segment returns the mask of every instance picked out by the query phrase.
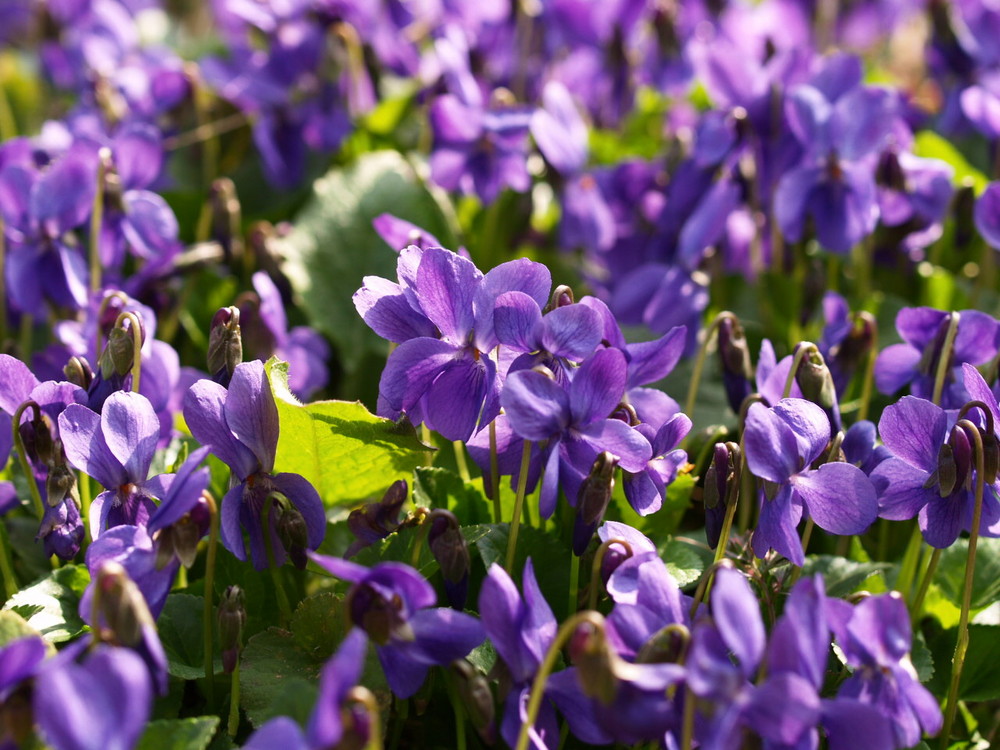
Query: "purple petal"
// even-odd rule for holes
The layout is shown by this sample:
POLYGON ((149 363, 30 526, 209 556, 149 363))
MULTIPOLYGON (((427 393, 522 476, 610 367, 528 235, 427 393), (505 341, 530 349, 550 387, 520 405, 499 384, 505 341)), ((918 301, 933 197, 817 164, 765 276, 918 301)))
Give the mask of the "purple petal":
POLYGON ((588 149, 588 135, 586 126, 570 93, 563 84, 557 81, 549 81, 543 90, 542 94, 544 108, 536 109, 531 118, 531 132, 540 150, 548 162, 564 175, 574 174, 586 164, 588 149))
POLYGON ((992 414, 994 421, 994 425, 1000 424, 1000 411, 996 397, 977 369, 970 364, 966 363, 962 365, 964 385, 972 401, 978 400, 985 404, 992 414))
MULTIPOLYGON (((308 745, 312 747, 332 747, 337 745, 343 736, 344 726, 342 718, 343 705, 348 693, 360 680, 364 665, 368 644, 367 635, 359 628, 353 628, 342 641, 337 651, 324 667, 320 677, 319 694, 316 707, 311 714, 307 729, 308 745)), ((289 749, 283 745, 274 745, 285 750, 289 749)))
POLYGON ((392 692, 399 700, 408 698, 417 692, 425 680, 429 667, 423 662, 414 660, 409 654, 409 650, 391 643, 376 650, 387 681, 392 692))
POLYGON ((820 711, 820 699, 815 689, 801 676, 791 673, 784 673, 771 676, 752 692, 752 697, 744 715, 748 723, 763 737, 774 742, 790 746, 798 742, 802 736, 816 725, 820 711))
POLYGON ((37 668, 46 657, 47 651, 45 642, 39 636, 27 636, 13 641, 0 648, 0 697, 5 701, 14 687, 22 681, 33 675, 37 668))
POLYGON ((788 423, 773 411, 759 403, 754 403, 748 410, 744 435, 744 448, 748 466, 754 475, 772 482, 784 483, 799 469, 798 458, 798 444, 794 433, 788 423))
MULTIPOLYGON (((286 750, 310 750, 314 745, 307 741, 298 724, 291 718, 284 716, 278 716, 265 723, 251 735, 243 746, 243 750, 272 750, 277 747, 286 750)), ((315 710, 312 715, 314 717, 320 714, 339 717, 339 711, 329 710, 315 710)))
POLYGON ((772 500, 763 499, 760 509, 760 514, 757 526, 753 533, 751 542, 754 553, 758 558, 763 558, 769 549, 773 549, 796 565, 801 567, 804 562, 804 552, 796 530, 802 514, 802 505, 793 501, 793 493, 790 486, 783 486, 772 500))
POLYGON ((7 354, 0 354, 0 409, 11 415, 28 399, 31 392, 39 383, 28 367, 21 361, 7 354))
POLYGON ((878 506, 875 490, 868 478, 861 470, 851 464, 834 462, 821 465, 817 471, 805 471, 793 478, 792 485, 800 495, 816 525, 832 534, 845 535, 862 534, 875 520, 878 513, 878 506))
POLYGON ((619 459, 619 465, 623 470, 635 473, 644 470, 652 455, 652 449, 647 439, 639 431, 622 421, 615 419, 608 419, 589 425, 580 431, 580 438, 598 452, 609 451, 619 459))
POLYGON ((85 472, 106 488, 117 488, 129 482, 128 474, 108 447, 102 430, 101 417, 87 407, 77 404, 70 404, 59 417, 60 433, 67 458, 73 466, 85 472))
POLYGON ((228 394, 226 389, 219 384, 207 379, 201 379, 194 383, 189 389, 184 398, 183 413, 185 421, 192 435, 203 445, 211 446, 213 453, 233 470, 234 473, 241 481, 259 469, 258 461, 248 447, 236 440, 227 424, 224 409, 228 394))
POLYGON ((471 261, 443 248, 428 248, 423 252, 417 274, 417 285, 421 307, 429 319, 437 326, 443 337, 456 345, 464 345, 474 325, 473 300, 483 277, 471 261))
POLYGON ((147 528, 150 534, 177 522, 195 506, 203 491, 209 486, 210 474, 208 467, 197 468, 211 450, 206 446, 193 451, 174 475, 166 475, 173 478, 164 495, 160 495, 162 502, 150 519, 147 528))
POLYGON ((789 398, 780 400, 774 407, 774 412, 791 427, 798 443, 798 455, 807 466, 818 457, 826 447, 830 439, 830 420, 819 406, 803 399, 789 398))
POLYGON ((515 682, 520 683, 531 678, 541 661, 525 648, 526 644, 522 637, 521 625, 526 612, 516 586, 510 576, 495 562, 490 568, 480 590, 479 607, 484 631, 508 667, 515 682))
POLYGON ((551 286, 551 275, 546 265, 522 258, 503 263, 493 268, 485 275, 475 291, 473 306, 475 322, 475 344, 480 351, 488 352, 498 344, 493 330, 495 301, 504 293, 510 291, 523 292, 536 302, 539 308, 546 304, 551 286))
POLYGON ((279 428, 277 408, 263 364, 257 360, 237 365, 233 373, 224 407, 225 422, 237 440, 252 451, 263 471, 270 472, 273 468, 279 433, 279 428))
POLYGON ((924 539, 930 546, 941 549, 949 548, 955 541, 963 529, 966 511, 965 505, 966 493, 962 492, 945 498, 938 498, 929 502, 919 511, 918 520, 924 539))
POLYGON ((679 326, 672 329, 662 337, 654 341, 630 344, 626 348, 628 355, 628 387, 631 388, 655 382, 667 376, 674 368, 685 350, 687 330, 685 326, 679 326))
POLYGON ((597 352, 582 364, 574 376, 569 389, 569 400, 572 424, 584 426, 596 420, 607 418, 619 404, 624 393, 627 376, 627 365, 624 355, 617 349, 605 349, 597 352))
POLYGON ((989 184, 984 192, 977 200, 974 211, 974 220, 977 229, 991 247, 995 249, 1000 249, 1000 181, 989 184))
POLYGON ((102 411, 101 426, 107 447, 124 468, 129 481, 133 483, 145 482, 159 439, 160 423, 149 401, 143 396, 136 393, 119 391, 112 394, 106 401, 102 411))
POLYGON ((468 440, 480 424, 480 417, 484 423, 492 421, 499 411, 497 400, 499 388, 494 361, 488 357, 463 357, 453 361, 452 366, 443 371, 428 388, 424 396, 424 404, 426 419, 434 429, 449 440, 468 440))
POLYGON ((537 350, 536 330, 541 326, 542 317, 539 305, 527 295, 522 292, 513 291, 504 293, 497 298, 494 313, 494 326, 495 334, 499 342, 523 352, 532 352, 537 350))
POLYGON ((992 316, 975 310, 963 310, 960 314, 960 321, 954 344, 954 363, 967 362, 974 364, 982 364, 994 357, 997 352, 997 339, 1000 326, 992 316))
POLYGON ((902 308, 897 315, 895 323, 897 330, 904 341, 914 347, 921 350, 931 344, 939 329, 948 317, 948 313, 929 307, 902 308))
POLYGON ((149 187, 158 177, 162 166, 164 155, 160 133, 156 128, 146 123, 131 122, 122 126, 114 138, 113 149, 115 160, 115 165, 124 187, 131 190, 149 187))
POLYGON ((422 609, 412 616, 410 621, 421 656, 430 664, 447 664, 457 659, 464 657, 485 639, 484 628, 477 618, 449 608, 422 609))
POLYGON ((400 286, 381 277, 367 276, 363 280, 364 284, 353 296, 355 307, 369 327, 382 338, 397 343, 401 343, 410 339, 420 337, 434 337, 435 327, 422 313, 414 310, 409 303, 400 286))
POLYGON ((315 563, 337 578, 355 583, 359 582, 369 575, 370 569, 364 566, 342 558, 335 557, 313 553, 309 553, 309 558, 315 563))
POLYGON ((872 87, 859 87, 837 100, 831 119, 830 128, 836 140, 835 144, 839 157, 849 161, 854 161, 862 158, 881 148, 890 134, 895 121, 897 99, 889 90, 872 87))
POLYGON ((947 416, 941 408, 928 401, 912 396, 906 396, 885 408, 879 422, 879 433, 883 442, 895 456, 915 467, 931 472, 937 469, 939 451, 947 433, 947 416))
POLYGON ((441 340, 429 338, 416 338, 404 342, 390 354, 380 380, 379 392, 391 409, 397 411, 408 411, 420 400, 430 385, 443 369, 450 367, 459 353, 454 344, 441 340))
POLYGON ((229 490, 222 499, 220 510, 220 536, 225 547, 238 559, 243 561, 247 559, 241 521, 241 513, 243 504, 244 484, 239 484, 229 490))
POLYGON ((872 705, 844 697, 831 700, 823 700, 821 710, 821 723, 826 731, 830 750, 856 750, 861 747, 877 750, 895 750, 896 746, 891 726, 891 720, 872 705))
POLYGON ((322 542, 326 531, 326 519, 324 506, 318 493, 311 483, 302 476, 292 473, 280 473, 271 478, 274 489, 285 495, 302 515, 307 528, 308 548, 313 549, 318 548, 322 542))
POLYGON ((598 316, 591 308, 581 305, 570 305, 557 308, 544 316, 542 323, 541 348, 558 357, 562 357, 575 361, 581 361, 594 352, 601 340, 601 333, 598 316))
POLYGON ((508 378, 501 395, 501 401, 511 426, 517 435, 527 440, 535 442, 550 438, 561 433, 569 422, 569 397, 560 385, 543 374, 532 371, 520 371, 511 374, 508 378))
POLYGON ((121 225, 122 233, 136 255, 145 259, 154 260, 165 253, 169 253, 179 238, 179 225, 173 210, 163 197, 153 192, 143 190, 127 191, 121 198, 126 211, 125 219, 121 225))
POLYGON ((719 568, 711 596, 711 609, 713 618, 727 647, 735 654, 745 675, 752 676, 760 662, 766 643, 766 634, 759 612, 759 604, 743 574, 727 568, 719 568))
POLYGON ((914 517, 925 505, 939 498, 937 487, 925 488, 924 486, 930 476, 929 472, 913 466, 902 459, 891 457, 880 463, 871 474, 870 478, 877 492, 880 517, 892 520, 905 520, 914 517))

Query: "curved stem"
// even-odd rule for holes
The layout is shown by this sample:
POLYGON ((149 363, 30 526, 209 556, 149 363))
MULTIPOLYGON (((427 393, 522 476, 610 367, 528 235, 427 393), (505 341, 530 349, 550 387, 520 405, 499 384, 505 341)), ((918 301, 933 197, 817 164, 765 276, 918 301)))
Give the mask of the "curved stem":
POLYGON ((705 337, 699 349, 691 377, 684 413, 693 421, 694 408, 702 373, 709 348, 714 335, 723 320, 729 318, 735 318, 734 313, 727 311, 721 311, 706 330, 705 337))
POLYGON ((207 700, 210 707, 214 705, 214 678, 213 597, 214 577, 220 524, 217 506, 213 496, 208 491, 202 494, 210 511, 210 526, 204 583, 203 637, 204 641, 204 667, 207 686, 207 700))
POLYGON ((529 734, 537 718, 544 695, 545 685, 553 669, 562 648, 580 625, 588 622, 602 629, 604 619, 599 613, 592 611, 584 611, 572 615, 560 628, 553 642, 549 648, 532 684, 530 697, 525 720, 521 726, 515 750, 528 750, 530 742, 529 734))
POLYGON ((600 575, 603 561, 608 549, 614 544, 618 544, 626 549, 630 558, 633 554, 633 550, 629 542, 623 539, 617 538, 612 538, 602 543, 595 552, 594 559, 592 564, 588 603, 588 609, 595 610, 599 593, 601 577, 600 575))
POLYGON ((140 388, 141 364, 142 332, 137 314, 130 312, 123 312, 116 318, 115 327, 120 327, 124 321, 128 320, 130 324, 130 331, 133 341, 132 383, 131 388, 132 392, 138 393, 140 388))
POLYGON ((5 600, 13 597, 19 590, 13 567, 13 560, 11 556, 11 545, 7 529, 2 517, 0 517, 0 573, 4 579, 5 600))
POLYGON ((91 478, 81 469, 78 473, 77 485, 79 489, 81 516, 84 520, 85 539, 88 545, 92 540, 89 520, 92 501, 92 495, 91 478))
POLYGON ((262 528, 266 554, 272 579, 276 590, 276 596, 281 616, 281 626, 286 628, 291 619, 292 615, 289 602, 281 580, 279 568, 276 563, 271 536, 270 521, 270 513, 276 496, 272 492, 267 498, 264 505, 262 516, 262 528))
POLYGON ((368 715, 369 725, 369 738, 365 750, 383 750, 382 730, 379 707, 377 700, 373 693, 362 685, 358 685, 349 690, 345 700, 363 705, 368 715))
MULTIPOLYGON (((128 296, 120 291, 115 291, 108 294, 102 299, 98 309, 97 318, 99 322, 103 317, 111 300, 116 299, 120 300, 124 304, 128 304, 129 300, 128 296)), ((99 363, 102 351, 101 330, 100 324, 96 325, 94 362, 95 366, 99 363)))
POLYGON ((496 421, 495 419, 489 424, 490 458, 490 477, 494 515, 494 523, 502 523, 502 514, 500 494, 500 478, 498 460, 497 444, 496 421))
POLYGON ((519 470, 518 481, 515 503, 510 529, 505 562, 505 571, 511 575, 516 549, 516 545, 521 515, 524 501, 531 454, 531 442, 526 440, 523 445, 522 458, 519 470))
POLYGON ((961 314, 952 311, 948 327, 937 364, 932 399, 933 403, 940 406, 944 383, 947 375, 961 314))
POLYGON ((958 636, 953 660, 951 682, 947 699, 944 727, 940 736, 942 748, 947 748, 957 709, 960 681, 969 644, 969 624, 977 545, 982 517, 982 509, 985 483, 984 456, 982 438, 978 428, 968 421, 963 419, 958 423, 972 439, 974 444, 976 465, 975 502, 969 541, 958 636))
POLYGON ((791 395, 792 386, 795 381, 795 376, 804 358, 810 353, 819 351, 815 344, 811 342, 801 342, 795 352, 790 370, 784 385, 782 398, 787 398, 791 395))
POLYGON ((28 486, 30 496, 39 521, 43 520, 45 511, 38 486, 28 458, 23 439, 19 429, 21 418, 26 408, 32 408, 38 417, 40 411, 37 403, 29 400, 20 405, 14 414, 12 420, 13 442, 18 455, 20 465, 28 486))

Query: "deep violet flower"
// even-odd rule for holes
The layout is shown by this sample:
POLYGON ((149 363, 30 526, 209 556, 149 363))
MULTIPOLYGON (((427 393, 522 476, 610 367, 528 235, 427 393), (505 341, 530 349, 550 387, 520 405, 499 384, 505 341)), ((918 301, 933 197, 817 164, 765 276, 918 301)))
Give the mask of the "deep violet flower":
POLYGON ((758 557, 763 557, 769 549, 774 549, 798 566, 804 563, 804 554, 796 529, 805 508, 818 527, 835 534, 851 535, 863 532, 876 518, 878 509, 875 491, 866 475, 854 465, 837 461, 822 464, 818 469, 810 468, 827 447, 830 439, 830 425, 826 414, 816 405, 802 399, 783 399, 770 409, 755 403, 748 412, 744 440, 746 458, 751 472, 765 481, 761 497, 760 519, 752 537, 753 550, 758 557))
POLYGON ((502 264, 483 275, 471 261, 441 247, 422 250, 412 247, 400 253, 398 269, 400 285, 375 277, 366 277, 365 284, 353 297, 357 308, 374 332, 401 345, 390 355, 380 381, 379 415, 395 418, 405 411, 414 423, 423 421, 450 440, 466 440, 480 427, 492 421, 499 412, 500 383, 496 364, 490 353, 499 344, 493 327, 494 304, 498 296, 509 291, 522 291, 541 305, 547 300, 552 279, 547 268, 524 258, 502 264))
POLYGON ((627 366, 624 355, 618 349, 605 349, 597 352, 580 366, 566 389, 545 374, 532 370, 513 373, 509 376, 502 395, 502 402, 514 431, 519 437, 533 442, 548 441, 544 456, 545 468, 540 497, 540 512, 543 518, 551 516, 555 509, 559 488, 563 490, 571 504, 576 505, 578 492, 599 453, 607 451, 616 456, 622 469, 636 473, 645 470, 652 455, 650 443, 642 434, 622 420, 609 418, 620 402, 626 388, 627 366))
MULTIPOLYGON (((896 328, 904 342, 886 347, 879 355, 875 367, 875 382, 881 393, 892 394, 908 383, 912 395, 928 400, 932 400, 934 383, 952 314, 928 307, 902 308, 896 318, 896 328)), ((1000 342, 1000 324, 991 316, 975 310, 964 310, 958 313, 959 320, 952 350, 949 354, 941 403, 944 408, 959 408, 969 399, 956 370, 963 362, 979 366, 996 356, 1000 342)))
POLYGON ((410 566, 394 562, 379 563, 370 569, 343 559, 311 553, 311 559, 334 576, 352 583, 347 595, 347 605, 351 623, 366 632, 374 643, 387 680, 392 691, 398 698, 408 698, 418 690, 431 666, 447 664, 466 655, 484 640, 483 626, 476 618, 449 608, 433 608, 437 596, 427 580, 410 566))
MULTIPOLYGON (((526 719, 531 682, 556 636, 558 624, 548 603, 539 589, 530 558, 525 564, 523 578, 523 599, 509 575, 496 562, 491 566, 483 583, 479 599, 479 609, 484 630, 509 671, 512 684, 511 691, 506 700, 500 733, 511 747, 515 746, 520 726, 526 719)), ((558 730, 554 708, 550 702, 543 701, 539 716, 534 726, 534 733, 540 741, 534 743, 537 748, 551 747, 558 742, 558 730)))
POLYGON ((246 560, 243 528, 249 533, 250 555, 255 568, 262 570, 269 566, 263 533, 263 511, 269 497, 277 496, 271 508, 269 522, 272 549, 276 565, 283 564, 288 553, 294 559, 305 550, 286 549, 277 531, 278 519, 282 513, 299 513, 305 525, 308 549, 316 549, 324 537, 326 525, 324 508, 318 493, 306 479, 295 473, 273 473, 279 430, 277 407, 262 362, 254 361, 240 364, 235 369, 228 390, 217 383, 204 379, 193 384, 184 399, 184 417, 194 437, 229 466, 238 482, 223 498, 220 510, 222 542, 240 560, 246 560))
POLYGON ((93 539, 99 538, 103 530, 123 524, 145 525, 155 508, 153 497, 162 497, 165 491, 163 475, 147 478, 159 438, 160 423, 148 400, 137 393, 118 391, 109 396, 100 415, 81 405, 71 404, 59 417, 60 431, 67 457, 72 465, 96 479, 105 489, 92 502, 89 521, 93 539))

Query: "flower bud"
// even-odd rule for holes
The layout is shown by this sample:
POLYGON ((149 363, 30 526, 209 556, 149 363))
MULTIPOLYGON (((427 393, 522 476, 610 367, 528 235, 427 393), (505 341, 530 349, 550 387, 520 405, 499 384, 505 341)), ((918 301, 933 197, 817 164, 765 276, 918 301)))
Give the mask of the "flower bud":
POLYGON ((462 610, 466 600, 469 573, 471 568, 471 561, 467 543, 461 532, 458 520, 452 512, 437 508, 429 515, 430 527, 427 539, 428 545, 442 572, 450 605, 455 609, 462 610))
POLYGON ((830 371, 826 364, 822 354, 812 344, 799 344, 810 347, 795 374, 795 380, 802 392, 804 398, 820 406, 827 415, 834 430, 839 430, 841 426, 840 421, 836 388, 830 371))
POLYGON ((681 663, 685 654, 690 638, 690 633, 684 625, 675 623, 665 626, 653 634, 642 646, 636 656, 636 662, 645 664, 660 663, 681 663))
POLYGON ((33 692, 33 685, 28 681, 13 690, 4 700, 0 701, 0 740, 11 740, 14 747, 28 747, 28 740, 33 735, 34 717, 32 696, 33 692))
POLYGON ((469 719, 484 741, 491 746, 495 741, 495 705, 493 695, 486 677, 466 659, 461 659, 451 663, 451 673, 456 679, 459 694, 469 719))
POLYGON ((84 389, 88 390, 94 378, 94 373, 86 357, 80 356, 73 356, 68 361, 63 370, 65 376, 67 381, 84 389))
POLYGON ((244 594, 240 586, 232 585, 227 587, 222 596, 219 605, 217 614, 224 669, 225 673, 231 673, 235 670, 239 655, 242 650, 242 635, 247 617, 244 594))
POLYGON ((75 485, 76 479, 70 468, 63 462, 50 466, 46 480, 47 502, 49 506, 56 506, 68 499, 75 485))
POLYGON ((79 552, 85 532, 79 509, 72 498, 68 498, 56 506, 46 505, 42 521, 40 525, 36 540, 42 540, 45 556, 55 555, 63 560, 71 560, 79 552))
POLYGON ((406 480, 398 480, 388 488, 380 501, 366 504, 363 508, 353 510, 348 517, 348 527, 357 539, 345 553, 345 558, 353 556, 361 549, 387 537, 399 528, 400 524, 399 516, 407 497, 408 486, 406 480))
POLYGON ((983 447, 984 459, 984 479, 986 484, 992 484, 996 482, 997 476, 1000 471, 1000 442, 994 433, 982 431, 981 435, 983 447))
POLYGON ((225 307, 219 309, 213 317, 210 329, 207 359, 208 370, 214 380, 224 386, 228 385, 236 366, 243 361, 243 349, 240 322, 240 310, 235 307, 225 307))
POLYGON ((392 640, 413 641, 415 637, 411 626, 402 613, 403 603, 398 594, 388 599, 367 582, 352 586, 347 596, 347 607, 352 622, 363 629, 376 644, 385 645, 392 640))
POLYGON ((111 379, 114 375, 123 376, 131 371, 134 360, 134 344, 131 333, 120 327, 114 327, 109 334, 108 341, 101 356, 99 365, 103 379, 111 379))
POLYGON ((618 458, 605 450, 597 456, 587 477, 580 486, 577 497, 577 511, 574 529, 573 546, 575 555, 580 556, 585 551, 597 526, 603 518, 611 499, 614 483, 614 474, 618 464, 618 458))
POLYGON ((734 316, 721 317, 718 328, 718 351, 726 393, 731 409, 738 413, 743 400, 753 392, 753 373, 750 354, 744 330, 739 320, 734 316))
POLYGON ((278 537, 295 566, 300 570, 304 570, 307 562, 306 551, 309 547, 308 536, 308 530, 305 520, 300 511, 291 504, 287 504, 280 509, 276 525, 278 537))
POLYGON ((581 691, 589 697, 594 698, 607 705, 614 701, 617 693, 618 681, 614 668, 616 656, 607 640, 603 624, 603 617, 596 622, 584 622, 574 632, 570 639, 568 647, 571 660, 576 667, 581 691))
POLYGON ((96 618, 91 624, 100 634, 101 640, 107 640, 124 646, 133 647, 138 646, 143 642, 145 629, 150 627, 155 630, 155 624, 143 594, 121 564, 113 561, 106 561, 101 566, 97 574, 93 599, 96 618), (107 632, 102 632, 103 628, 107 628, 107 632))
POLYGON ((574 295, 572 289, 566 285, 558 285, 552 292, 549 303, 543 312, 548 312, 557 308, 567 306, 574 304, 574 295))

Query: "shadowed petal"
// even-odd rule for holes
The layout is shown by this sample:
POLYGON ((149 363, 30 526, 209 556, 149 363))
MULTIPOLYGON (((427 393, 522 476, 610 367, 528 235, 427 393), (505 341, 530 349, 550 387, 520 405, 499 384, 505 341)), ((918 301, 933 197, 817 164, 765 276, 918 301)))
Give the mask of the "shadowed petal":
POLYGON ((494 328, 497 339, 502 343, 524 352, 533 352, 537 349, 536 330, 541 324, 542 316, 538 304, 526 294, 514 291, 505 293, 497 297, 494 312, 494 328))
POLYGON ((759 613, 759 604, 743 574, 727 568, 720 568, 716 575, 716 582, 711 594, 711 608, 714 621, 727 646, 736 656, 745 675, 749 677, 755 672, 763 654, 766 641, 766 634, 759 613))
POLYGON ((356 309, 370 328, 381 337, 398 344, 416 337, 434 337, 435 327, 422 313, 413 309, 399 285, 380 277, 365 276, 363 285, 352 297, 356 309))
POLYGON ((422 397, 435 378, 446 368, 450 366, 460 351, 452 344, 446 341, 429 338, 416 338, 404 342, 390 354, 380 379, 379 392, 391 409, 398 411, 409 411, 422 397))
POLYGON ((183 410, 185 421, 192 434, 201 444, 211 446, 213 453, 231 468, 240 481, 245 479, 260 468, 257 459, 247 446, 236 440, 227 424, 224 412, 224 407, 227 397, 227 390, 219 384, 207 379, 201 379, 192 385, 185 396, 183 410))
POLYGON ((748 410, 744 435, 744 448, 748 466, 754 475, 772 482, 785 483, 799 468, 798 443, 795 435, 788 423, 773 411, 759 403, 754 403, 748 410))
POLYGON ((835 462, 821 465, 817 471, 805 471, 793 478, 792 484, 801 497, 815 523, 821 528, 833 534, 850 535, 863 533, 875 520, 879 509, 875 490, 868 478, 861 470, 851 464, 835 462))
POLYGON ((243 501, 244 484, 240 484, 230 489, 222 499, 220 511, 220 536, 225 547, 238 559, 242 561, 246 561, 246 553, 240 517, 243 501))
POLYGON ((967 493, 961 492, 946 498, 938 498, 930 502, 919 511, 919 524, 925 540, 932 547, 943 549, 951 546, 955 541, 962 530, 965 511, 965 502, 967 493))
POLYGON ((918 468, 931 472, 937 470, 938 454, 947 432, 947 418, 945 412, 939 407, 928 401, 912 396, 905 396, 896 403, 885 407, 879 422, 879 433, 883 442, 895 456, 918 468))
POLYGON ((424 396, 425 416, 434 429, 449 440, 467 440, 477 429, 485 401, 492 413, 482 413, 483 423, 491 422, 499 410, 496 395, 499 390, 495 363, 488 357, 473 358, 463 357, 453 360, 453 364, 438 376, 428 388, 424 396))
POLYGON ((755 555, 760 558, 764 557, 769 549, 773 549, 797 566, 804 564, 804 552, 796 530, 802 514, 802 506, 794 501, 791 487, 786 485, 780 489, 773 500, 764 499, 761 505, 758 524, 753 533, 751 542, 755 555))
POLYGON ((541 338, 541 348, 559 357, 563 357, 576 361, 581 361, 591 354, 602 340, 598 316, 591 308, 580 305, 569 305, 554 309, 544 317, 541 338))
POLYGON ((624 393, 627 375, 627 364, 624 356, 618 349, 604 349, 597 352, 580 366, 573 379, 569 389, 569 401, 573 424, 582 426, 599 419, 606 419, 620 402, 624 393))
POLYGON ((129 482, 124 468, 108 447, 101 426, 101 417, 87 407, 77 404, 70 404, 59 417, 60 433, 67 458, 73 466, 85 472, 106 488, 116 488, 129 482))
POLYGON ((271 478, 274 488, 279 492, 285 495, 302 515, 306 524, 309 549, 316 549, 322 543, 326 529, 326 519, 324 506, 318 493, 311 483, 302 476, 292 473, 280 473, 271 478))
POLYGON ((921 352, 908 344, 895 344, 887 347, 880 352, 876 361, 874 373, 876 386, 881 393, 892 394, 914 379, 917 375, 917 368, 921 358, 921 352))
POLYGON ((122 465, 130 482, 141 483, 146 480, 159 438, 160 423, 149 401, 138 393, 119 391, 108 397, 102 410, 101 425, 104 438, 109 450, 122 465))
POLYGON ((879 516, 891 520, 905 520, 914 517, 925 505, 940 498, 936 485, 929 488, 924 487, 931 473, 915 467, 899 458, 891 457, 879 464, 869 477, 876 490, 879 507, 879 516))
POLYGON ((224 407, 225 422, 237 440, 252 451, 264 472, 270 472, 273 468, 279 432, 277 407, 262 362, 256 360, 237 365, 233 373, 224 407))
POLYGON ((519 371, 509 376, 501 394, 501 402, 511 426, 517 435, 529 441, 541 441, 559 434, 568 426, 570 414, 569 397, 561 386, 553 380, 540 373, 532 371, 519 371))

